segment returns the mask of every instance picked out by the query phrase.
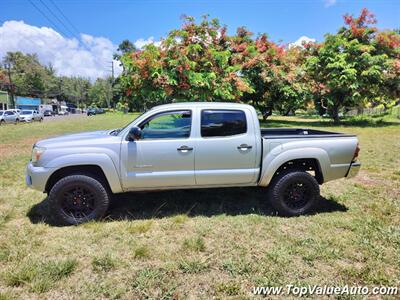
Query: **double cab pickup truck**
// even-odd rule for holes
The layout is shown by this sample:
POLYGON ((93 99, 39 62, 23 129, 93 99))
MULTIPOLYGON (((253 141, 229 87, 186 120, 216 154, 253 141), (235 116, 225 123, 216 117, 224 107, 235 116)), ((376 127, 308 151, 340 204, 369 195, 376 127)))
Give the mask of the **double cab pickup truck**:
POLYGON ((33 146, 32 157, 26 169, 26 182, 28 186, 47 193, 52 214, 57 222, 65 225, 81 223, 103 217, 106 213, 113 194, 132 191, 255 186, 265 189, 266 198, 280 215, 295 216, 309 213, 319 200, 319 185, 329 181, 345 177, 353 177, 359 172, 360 164, 357 160, 359 149, 357 136, 353 135, 309 129, 287 128, 276 128, 260 129, 257 111, 251 106, 242 104, 201 102, 197 103, 179 103, 157 106, 139 116, 124 128, 66 135, 39 141, 33 146))

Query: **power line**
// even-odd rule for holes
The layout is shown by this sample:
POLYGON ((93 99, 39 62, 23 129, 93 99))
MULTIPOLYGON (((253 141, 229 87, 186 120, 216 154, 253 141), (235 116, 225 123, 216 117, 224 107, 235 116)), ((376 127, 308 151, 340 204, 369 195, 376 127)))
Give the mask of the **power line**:
POLYGON ((61 25, 62 23, 62 25, 68 32, 72 34, 72 36, 76 36, 75 35, 65 24, 47 5, 44 1, 40 0, 39 0, 46 9, 50 12, 52 16, 58 20, 61 25))
MULTIPOLYGON (((57 16, 56 15, 42 0, 39 0, 55 18, 71 33, 73 37, 77 38, 81 43, 81 44, 84 48, 90 52, 91 50, 81 39, 81 38, 75 35, 72 31, 68 29, 63 21, 57 16)), ((47 16, 45 12, 36 5, 34 3, 32 0, 28 0, 49 22, 57 29, 62 36, 67 36, 64 31, 60 30, 60 29, 57 24, 56 24, 47 16)), ((73 27, 76 31, 76 27, 74 26, 73 27)))
MULTIPOLYGON (((40 0, 39 0, 41 3, 51 14, 63 27, 67 29, 68 32, 72 34, 72 36, 78 39, 83 47, 84 48, 88 51, 90 52, 92 51, 88 45, 79 37, 66 26, 66 25, 56 14, 44 1, 40 0)), ((66 36, 65 32, 64 32, 59 28, 57 24, 56 24, 47 16, 45 12, 36 5, 34 3, 32 0, 28 0, 32 5, 37 10, 57 29, 62 36, 66 36)), ((51 0, 49 1, 51 1, 53 5, 57 10, 77 33, 80 35, 79 31, 68 18, 61 10, 56 4, 56 3, 51 0)), ((97 62, 97 64, 104 64, 104 61, 101 61, 95 57, 93 57, 95 62, 97 62)))
POLYGON ((80 33, 79 31, 69 19, 56 4, 53 0, 50 0, 50 1, 52 4, 63 17, 75 32, 79 35, 80 33))
MULTIPOLYGON (((77 31, 78 35, 74 35, 76 34, 70 30, 65 24, 52 10, 44 1, 40 0, 39 0, 45 7, 59 22, 65 28, 66 28, 69 33, 79 41, 81 41, 81 43, 86 50, 91 51, 91 49, 83 42, 79 36, 80 34, 76 27, 72 25, 72 29, 73 28, 77 31)), ((66 18, 66 17, 57 6, 55 6, 60 13, 66 18)), ((68 22, 72 24, 72 23, 68 21, 68 22)), ((55 5, 54 1, 53 4, 55 5)), ((32 0, 28 0, 30 1, 32 0)))
POLYGON ((65 35, 65 33, 61 30, 60 29, 44 12, 37 6, 36 6, 32 0, 28 0, 35 9, 41 13, 39 14, 42 14, 56 29, 63 35, 65 35))
MULTIPOLYGON (((76 36, 72 31, 67 28, 70 33, 79 40, 81 41, 81 43, 86 50, 91 51, 91 50, 80 37, 80 33, 79 31, 69 19, 62 11, 53 0, 49 0, 60 14, 66 21, 70 26, 77 34, 76 36)), ((57 17, 45 3, 41 0, 39 0, 57 19, 64 27, 66 27, 65 23, 57 17)))
MULTIPOLYGON (((62 36, 67 36, 53 21, 37 6, 34 4, 32 0, 27 0, 49 21, 49 22, 59 31, 62 36)), ((78 39, 78 41, 81 40, 80 37, 76 36, 70 29, 66 27, 65 23, 61 20, 60 19, 42 0, 39 0, 54 17, 72 34, 72 36, 78 39)), ((83 41, 81 41, 82 45, 88 50, 90 51, 90 50, 83 41)))

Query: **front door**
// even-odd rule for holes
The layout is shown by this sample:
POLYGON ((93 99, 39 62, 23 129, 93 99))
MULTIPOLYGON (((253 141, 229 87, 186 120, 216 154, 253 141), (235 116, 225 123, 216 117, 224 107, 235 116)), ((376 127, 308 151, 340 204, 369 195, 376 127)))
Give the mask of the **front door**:
POLYGON ((194 145, 190 138, 192 127, 192 112, 189 110, 176 110, 167 112, 157 113, 144 121, 139 126, 142 130, 141 140, 135 141, 122 141, 122 159, 123 157, 121 168, 123 176, 123 181, 124 189, 129 190, 163 187, 187 186, 191 186, 195 185, 194 172, 194 145))
POLYGON ((262 154, 257 153, 257 144, 255 130, 251 112, 247 110, 227 110, 205 109, 200 112, 201 122, 200 137, 197 141, 196 147, 195 174, 197 185, 246 185, 254 183, 257 179, 259 169, 256 158, 262 154))
POLYGON ((7 111, 5 112, 4 113, 4 119, 6 123, 11 123, 16 121, 16 115, 13 113, 15 112, 7 111))

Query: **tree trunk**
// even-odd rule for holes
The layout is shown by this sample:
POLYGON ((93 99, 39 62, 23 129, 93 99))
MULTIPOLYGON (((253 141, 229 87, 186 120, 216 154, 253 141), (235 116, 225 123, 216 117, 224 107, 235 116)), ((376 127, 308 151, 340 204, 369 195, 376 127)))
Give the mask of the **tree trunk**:
POLYGON ((338 105, 334 105, 332 108, 331 114, 335 124, 336 124, 340 123, 339 112, 339 107, 338 105))
POLYGON ((261 111, 262 112, 263 120, 264 121, 266 121, 269 116, 273 114, 272 113, 273 109, 271 107, 267 107, 267 108, 261 111))
POLYGON ((285 116, 289 116, 292 110, 291 108, 287 109, 283 114, 285 116))

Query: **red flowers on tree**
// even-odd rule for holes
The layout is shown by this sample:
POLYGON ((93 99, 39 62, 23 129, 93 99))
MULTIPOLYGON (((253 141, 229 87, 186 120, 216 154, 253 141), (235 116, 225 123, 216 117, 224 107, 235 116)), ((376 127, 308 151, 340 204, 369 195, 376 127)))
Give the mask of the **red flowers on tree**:
POLYGON ((376 23, 375 16, 365 8, 358 17, 344 15, 344 27, 340 28, 336 34, 327 34, 322 43, 307 43, 299 47, 289 46, 275 43, 269 40, 265 33, 254 38, 251 32, 244 27, 239 27, 235 35, 228 36, 226 27, 220 25, 217 19, 209 20, 206 15, 198 24, 192 17, 184 16, 182 28, 171 31, 157 46, 153 44, 147 45, 143 49, 125 53, 121 58, 125 70, 119 80, 132 107, 141 110, 157 104, 175 101, 239 101, 253 103, 266 118, 275 110, 287 114, 307 105, 312 100, 326 108, 333 118, 338 121, 340 109, 346 106, 361 106, 371 99, 378 102, 398 98, 400 82, 400 34, 395 31, 380 31, 371 25, 376 23))

